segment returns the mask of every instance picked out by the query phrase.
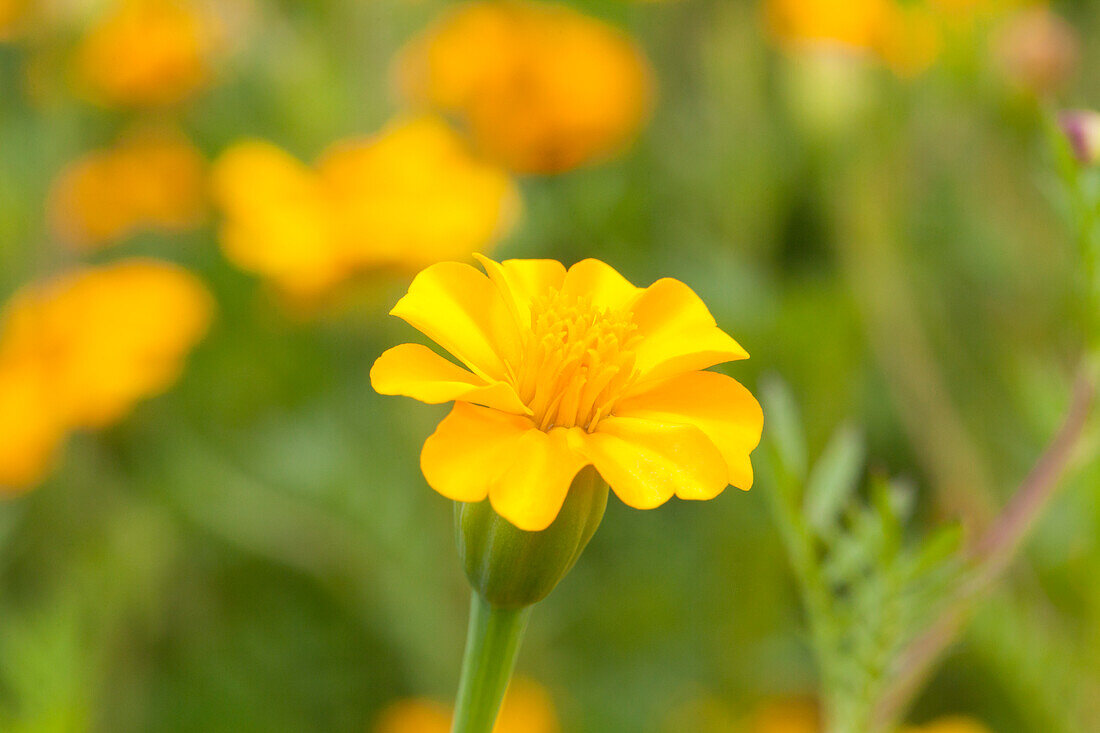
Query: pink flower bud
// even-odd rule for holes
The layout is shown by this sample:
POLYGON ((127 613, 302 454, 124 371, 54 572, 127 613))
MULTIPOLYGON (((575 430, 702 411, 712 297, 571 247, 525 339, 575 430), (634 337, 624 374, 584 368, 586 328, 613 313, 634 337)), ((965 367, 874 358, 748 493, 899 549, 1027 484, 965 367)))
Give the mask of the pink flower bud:
POLYGON ((1069 140, 1075 157, 1084 165, 1100 165, 1100 113, 1089 110, 1074 110, 1063 112, 1060 116, 1059 120, 1061 128, 1069 140))

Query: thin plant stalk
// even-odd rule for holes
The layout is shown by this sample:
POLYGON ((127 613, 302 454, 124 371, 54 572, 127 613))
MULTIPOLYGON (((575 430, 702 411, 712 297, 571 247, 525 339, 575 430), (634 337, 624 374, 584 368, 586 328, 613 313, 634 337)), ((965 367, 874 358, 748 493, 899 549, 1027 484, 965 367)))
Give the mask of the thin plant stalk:
POLYGON ((472 596, 466 646, 463 659, 451 733, 491 733, 497 717, 515 665, 517 655, 532 607, 514 608, 494 607, 475 591, 472 596))

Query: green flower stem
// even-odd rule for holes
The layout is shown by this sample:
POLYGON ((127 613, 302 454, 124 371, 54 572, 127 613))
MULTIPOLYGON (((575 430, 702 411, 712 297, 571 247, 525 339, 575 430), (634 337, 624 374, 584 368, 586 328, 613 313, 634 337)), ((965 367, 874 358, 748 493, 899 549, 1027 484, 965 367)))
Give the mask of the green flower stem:
POLYGON ((510 679, 532 606, 517 608, 501 608, 493 606, 475 591, 472 596, 467 639, 456 702, 452 733, 491 733, 510 679))

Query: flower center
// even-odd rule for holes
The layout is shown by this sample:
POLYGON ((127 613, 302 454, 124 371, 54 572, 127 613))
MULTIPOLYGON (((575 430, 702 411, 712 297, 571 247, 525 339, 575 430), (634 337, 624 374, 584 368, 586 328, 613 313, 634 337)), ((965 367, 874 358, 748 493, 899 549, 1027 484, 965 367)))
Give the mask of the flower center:
POLYGON ((635 347, 639 339, 630 312, 618 312, 596 307, 588 297, 572 298, 553 291, 532 301, 530 330, 525 334, 522 358, 516 381, 518 395, 530 409, 540 429, 579 426, 593 431, 599 420, 610 412, 618 398, 634 379, 635 347))

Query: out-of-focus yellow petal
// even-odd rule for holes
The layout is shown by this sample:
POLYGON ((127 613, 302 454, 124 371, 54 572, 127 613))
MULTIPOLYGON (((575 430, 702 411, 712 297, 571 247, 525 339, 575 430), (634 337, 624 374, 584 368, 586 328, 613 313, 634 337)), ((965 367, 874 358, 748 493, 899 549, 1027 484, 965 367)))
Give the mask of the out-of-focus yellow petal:
POLYGON ((328 151, 318 163, 317 170, 332 203, 341 244, 351 259, 364 265, 397 264, 410 269, 488 249, 517 222, 520 210, 520 197, 513 181, 503 169, 472 156, 464 140, 440 118, 423 116, 393 121, 378 134, 362 140, 341 142, 328 151))
POLYGON ((619 498, 628 505, 638 509, 651 509, 663 504, 674 495, 684 499, 704 500, 714 498, 727 487, 727 467, 721 453, 700 429, 689 425, 677 425, 634 418, 612 417, 601 421, 596 432, 580 438, 570 435, 576 447, 583 451, 619 498))
POLYGON ((567 430, 559 428, 547 433, 531 428, 515 444, 512 452, 505 460, 505 468, 490 489, 489 497, 494 510, 518 528, 527 531, 535 532, 544 530, 554 521, 564 502, 571 484, 578 471, 589 462, 569 446, 566 439, 567 430))
POLYGON ((763 425, 763 415, 760 405, 747 389, 732 378, 718 373, 702 371, 683 374, 657 384, 646 391, 624 399, 616 406, 615 415, 622 417, 636 417, 662 422, 692 425, 700 429, 721 452, 728 468, 728 483, 743 489, 751 488, 753 481, 753 471, 749 455, 759 442, 763 425))
POLYGON ((350 266, 337 245, 332 228, 333 217, 330 204, 323 195, 317 176, 306 166, 277 147, 261 141, 242 141, 229 148, 215 162, 212 175, 213 197, 226 215, 219 239, 226 257, 239 267, 272 279, 283 289, 293 294, 309 296, 325 289, 346 276, 350 266))
POLYGON ((519 338, 514 318, 500 292, 487 277, 469 265, 452 262, 445 262, 430 266, 417 275, 406 294, 391 310, 391 314, 402 318, 452 354, 478 375, 490 382, 501 381, 507 376, 506 363, 513 363, 517 355, 519 338))
POLYGON ((647 118, 652 100, 651 73, 643 53, 630 38, 613 27, 559 4, 511 1, 460 3, 402 51, 395 66, 399 87, 410 102, 461 117, 479 149, 516 171, 534 173, 557 173, 611 155, 627 145, 647 118))
MULTIPOLYGON (((511 682, 492 733, 559 733, 560 727, 553 703, 548 693, 540 684, 518 676, 511 682)), ((400 701, 389 706, 380 716, 373 729, 373 733, 449 733, 451 726, 451 711, 435 701, 418 698, 400 701)))
POLYGON ((55 454, 65 434, 65 429, 54 405, 46 379, 34 363, 24 360, 2 359, 0 363, 0 496, 9 495, 28 490, 41 481, 49 469, 55 454))
POLYGON ((617 311, 624 309, 638 297, 643 290, 635 286, 609 265, 597 259, 585 259, 571 266, 564 277, 561 293, 567 297, 580 299, 587 298, 597 306, 617 311))
POLYGON ((425 443, 421 455, 421 469, 429 485, 439 493, 455 501, 476 502, 485 499, 491 486, 507 464, 508 457, 513 454, 521 437, 533 427, 530 419, 458 401, 452 410, 425 443))
POLYGON ((734 339, 718 328, 713 317, 703 302, 685 283, 667 277, 656 282, 644 291, 633 304, 633 319, 638 328, 639 340, 636 365, 642 382, 709 367, 719 363, 748 358, 748 354, 734 339))
POLYGON ((179 102, 206 84, 211 76, 210 63, 211 48, 217 32, 214 17, 199 12, 198 7, 185 2, 165 0, 127 0, 119 3, 92 27, 79 46, 75 57, 77 76, 94 100, 110 105, 164 105, 179 102))
POLYGON ((510 683, 493 733, 559 733, 560 726, 551 697, 546 689, 532 680, 518 677, 510 683))
POLYGON ((114 145, 85 154, 66 167, 51 186, 49 211, 54 233, 67 244, 77 249, 94 249, 116 243, 125 236, 144 229, 172 231, 184 230, 201 224, 206 208, 206 163, 201 154, 180 131, 172 128, 139 127, 129 131, 114 145))
POLYGON ((823 729, 819 707, 815 702, 798 698, 792 699, 778 699, 762 705, 753 715, 748 729, 749 733, 820 733, 823 729))
POLYGON ((426 403, 435 404, 456 400, 474 403, 516 414, 525 414, 527 410, 511 386, 503 382, 489 383, 472 373, 454 364, 423 345, 415 344, 404 344, 389 349, 376 360, 370 372, 372 386, 379 394, 408 396, 426 403))
POLYGON ((0 341, 12 355, 37 362, 50 383, 52 396, 69 427, 100 427, 119 419, 138 399, 160 393, 178 377, 184 356, 204 334, 212 317, 213 300, 200 281, 182 268, 155 260, 135 259, 80 271, 29 288, 16 295, 10 302, 0 341))
POLYGON ((376 723, 372 733, 449 733, 451 725, 451 712, 444 706, 431 700, 421 699, 411 699, 397 702, 387 708, 376 723))

